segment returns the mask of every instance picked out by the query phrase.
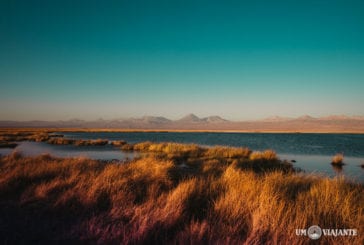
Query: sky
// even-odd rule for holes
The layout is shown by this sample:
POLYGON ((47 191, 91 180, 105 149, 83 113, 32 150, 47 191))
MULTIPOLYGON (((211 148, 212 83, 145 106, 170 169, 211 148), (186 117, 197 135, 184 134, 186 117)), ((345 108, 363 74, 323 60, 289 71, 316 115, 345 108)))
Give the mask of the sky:
POLYGON ((157 1, 68 1, 0 0, 0 120, 67 120, 75 118, 90 120, 138 117, 147 115, 162 116, 175 119, 191 113, 201 116, 218 115, 231 120, 259 119, 276 115, 294 117, 308 114, 315 117, 335 114, 364 115, 364 1, 307 0, 303 1, 157 1))

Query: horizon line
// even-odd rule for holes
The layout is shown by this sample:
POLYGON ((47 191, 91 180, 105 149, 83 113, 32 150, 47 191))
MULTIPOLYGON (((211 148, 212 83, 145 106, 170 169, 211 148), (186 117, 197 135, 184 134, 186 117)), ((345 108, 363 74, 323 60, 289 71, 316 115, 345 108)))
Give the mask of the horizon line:
POLYGON ((168 118, 168 116, 156 115, 149 115, 137 116, 123 117, 105 118, 101 117, 93 119, 72 118, 66 119, 25 119, 21 120, 11 119, 0 119, 0 121, 17 122, 29 122, 40 121, 44 122, 73 121, 86 121, 84 122, 100 121, 126 120, 134 119, 137 120, 143 119, 148 117, 157 118, 163 118, 172 121, 178 121, 183 119, 187 117, 195 117, 201 120, 206 119, 213 117, 218 117, 221 119, 231 122, 259 121, 268 120, 291 120, 308 118, 317 119, 323 119, 333 117, 351 119, 355 119, 357 118, 364 119, 364 114, 330 114, 318 116, 313 116, 309 114, 303 114, 299 116, 270 115, 265 117, 245 119, 229 119, 223 116, 217 115, 202 116, 198 116, 194 113, 188 113, 181 117, 168 118))

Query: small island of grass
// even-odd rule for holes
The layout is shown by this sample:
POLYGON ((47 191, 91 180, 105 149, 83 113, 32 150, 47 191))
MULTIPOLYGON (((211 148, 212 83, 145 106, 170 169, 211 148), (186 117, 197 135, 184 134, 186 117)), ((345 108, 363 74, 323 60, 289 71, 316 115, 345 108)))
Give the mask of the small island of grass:
POLYGON ((335 155, 332 159, 331 165, 332 163, 332 165, 337 167, 341 167, 346 164, 343 162, 344 158, 344 155, 341 153, 339 153, 335 155))

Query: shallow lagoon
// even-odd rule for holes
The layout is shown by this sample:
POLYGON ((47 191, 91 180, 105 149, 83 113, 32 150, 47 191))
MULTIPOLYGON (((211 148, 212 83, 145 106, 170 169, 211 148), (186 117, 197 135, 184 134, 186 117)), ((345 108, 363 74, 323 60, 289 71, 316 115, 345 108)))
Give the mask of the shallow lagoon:
MULTIPOLYGON (((308 172, 312 172, 330 176, 343 175, 364 182, 364 169, 359 166, 364 163, 364 135, 356 134, 284 134, 250 133, 223 133, 157 132, 68 132, 64 133, 60 132, 67 138, 78 139, 93 139, 124 140, 130 143, 134 143, 146 141, 165 142, 194 143, 205 146, 222 145, 240 147, 248 147, 253 150, 259 150, 272 149, 276 151, 281 159, 290 161, 295 159, 294 166, 308 172), (332 156, 339 152, 345 154, 344 160, 345 164, 342 168, 335 168, 330 164, 332 156)), ((46 153, 60 157, 88 157, 93 159, 108 160, 116 159, 121 160, 130 159, 136 156, 138 153, 123 152, 118 148, 110 145, 104 146, 84 146, 62 145, 50 145, 46 143, 30 142, 22 142, 14 149, 25 155, 30 156, 46 153)), ((13 149, 0 149, 0 154, 4 155, 13 151, 13 149)))
POLYGON ((0 154, 5 155, 10 153, 15 150, 25 156, 36 156, 42 154, 47 153, 53 156, 60 157, 84 157, 93 159, 104 160, 120 160, 131 159, 135 157, 138 153, 128 152, 124 152, 115 147, 110 145, 104 146, 85 146, 63 145, 52 145, 47 143, 41 142, 19 142, 19 145, 14 149, 0 149, 0 154))

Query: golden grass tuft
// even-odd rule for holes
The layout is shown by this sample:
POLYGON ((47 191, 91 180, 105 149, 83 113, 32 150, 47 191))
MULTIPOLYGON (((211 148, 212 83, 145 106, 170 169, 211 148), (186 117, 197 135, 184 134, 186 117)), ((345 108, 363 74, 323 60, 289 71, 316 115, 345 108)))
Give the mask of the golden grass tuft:
POLYGON ((250 154, 250 160, 255 161, 277 161, 278 159, 277 154, 272 150, 266 150, 262 152, 258 151, 255 151, 250 154))
POLYGON ((343 159, 344 161, 344 155, 341 153, 337 153, 332 159, 332 160, 331 164, 333 165, 340 166, 344 165, 343 159))
POLYGON ((127 144, 122 145, 120 149, 123 151, 133 151, 134 149, 134 145, 132 144, 125 143, 127 144))
POLYGON ((74 143, 74 145, 79 146, 103 146, 108 144, 108 140, 102 139, 97 139, 95 140, 76 140, 74 143))
POLYGON ((109 143, 114 146, 120 147, 126 144, 127 144, 127 142, 123 140, 116 140, 118 141, 113 141, 109 143))
POLYGON ((201 153, 202 149, 202 148, 195 144, 184 144, 168 142, 166 143, 158 143, 146 142, 142 142, 134 145, 134 150, 138 151, 153 152, 158 152, 168 154, 188 154, 197 156, 201 153))
POLYGON ((206 153, 205 151, 205 156, 208 156, 212 158, 249 158, 250 154, 251 154, 251 150, 247 148, 241 147, 230 147, 218 146, 214 146, 216 147, 207 148, 206 153))
POLYGON ((2 132, 0 132, 0 141, 6 142, 23 141, 30 141, 43 142, 49 140, 50 136, 49 137, 48 131, 44 130, 32 131, 18 131, 6 130, 2 132))
POLYGON ((85 146, 103 146, 108 144, 108 140, 103 139, 89 140, 82 140, 69 139, 61 137, 52 137, 47 140, 47 143, 51 144, 60 145, 66 145, 85 146))

